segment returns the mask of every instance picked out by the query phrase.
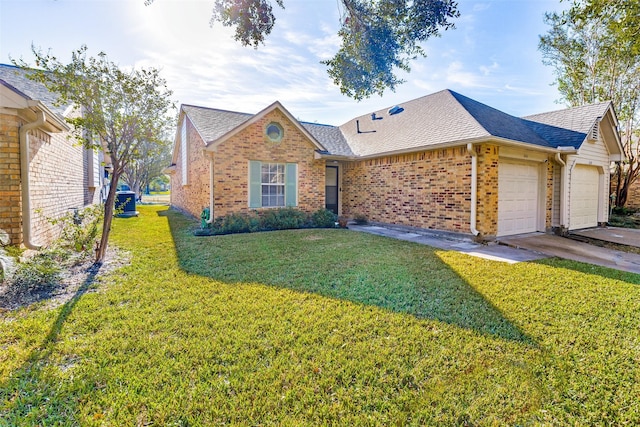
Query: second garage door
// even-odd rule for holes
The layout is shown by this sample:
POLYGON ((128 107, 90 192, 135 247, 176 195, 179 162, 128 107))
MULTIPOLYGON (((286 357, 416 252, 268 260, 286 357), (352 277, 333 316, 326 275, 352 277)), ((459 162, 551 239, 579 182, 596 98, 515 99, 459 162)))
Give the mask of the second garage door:
POLYGON ((510 162, 501 160, 499 164, 498 177, 498 236, 526 233, 537 231, 538 217, 540 169, 538 164, 529 162, 510 162))
POLYGON ((570 223, 569 230, 594 227, 598 226, 598 206, 599 184, 599 169, 593 166, 581 165, 576 165, 572 171, 571 182, 570 217, 570 223))

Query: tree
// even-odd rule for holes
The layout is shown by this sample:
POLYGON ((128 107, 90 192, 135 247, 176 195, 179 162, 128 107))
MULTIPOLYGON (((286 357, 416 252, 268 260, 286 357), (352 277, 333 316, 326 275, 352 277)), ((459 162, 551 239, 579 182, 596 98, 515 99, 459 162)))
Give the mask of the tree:
POLYGON ((616 190, 616 206, 626 205, 628 190, 640 174, 640 149, 638 142, 640 135, 640 45, 637 26, 640 14, 640 3, 623 0, 574 0, 570 8, 562 13, 547 13, 544 21, 552 27, 547 34, 540 37, 540 49, 543 55, 543 62, 554 67, 558 89, 564 101, 573 106, 611 100, 619 118, 622 143, 626 160, 617 164, 613 178, 616 190))
MULTIPOLYGON (((36 67, 30 75, 31 79, 41 82, 51 91, 59 95, 57 103, 61 105, 73 104, 79 113, 65 119, 72 125, 74 137, 86 147, 103 150, 113 166, 108 195, 106 201, 102 236, 96 254, 96 262, 102 262, 106 253, 113 216, 117 183, 128 165, 140 158, 142 144, 160 144, 166 128, 171 121, 169 114, 173 106, 170 97, 172 93, 167 88, 157 69, 123 71, 102 52, 97 58, 87 57, 87 47, 83 46, 72 53, 72 61, 65 65, 49 53, 45 54, 32 46, 36 67)), ((18 66, 29 67, 24 61, 13 61, 18 66)))
POLYGON ((160 142, 142 141, 137 149, 136 157, 124 167, 122 178, 128 184, 132 191, 139 195, 142 189, 146 187, 156 178, 162 175, 162 170, 170 163, 171 159, 170 149, 172 144, 168 138, 164 138, 160 142))
MULTIPOLYGON (((450 0, 338 0, 343 8, 338 35, 342 38, 341 47, 334 57, 323 62, 328 68, 328 74, 340 88, 342 93, 357 100, 361 100, 375 94, 382 95, 385 89, 395 90, 396 85, 404 82, 396 76, 397 70, 410 71, 410 61, 426 54, 419 44, 431 37, 440 35, 440 31, 455 27, 449 20, 459 16, 456 1, 450 0)), ((235 39, 245 46, 258 47, 271 32, 276 20, 271 0, 215 0, 210 24, 221 23, 225 26, 235 27, 235 39)), ((283 0, 274 0, 277 6, 284 9, 283 0)), ((146 0, 145 4, 150 5, 155 0, 146 0)))

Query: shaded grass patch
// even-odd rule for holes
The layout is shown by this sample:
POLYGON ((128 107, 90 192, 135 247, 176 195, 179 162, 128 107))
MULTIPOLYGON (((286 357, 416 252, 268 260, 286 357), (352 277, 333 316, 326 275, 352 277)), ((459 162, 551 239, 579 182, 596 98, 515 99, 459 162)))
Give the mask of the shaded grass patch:
MULTIPOLYGON (((540 263, 504 264, 377 237, 335 230, 292 231, 210 238, 207 246, 194 245, 189 239, 190 220, 158 207, 140 206, 140 218, 116 219, 112 235, 115 243, 133 254, 132 264, 105 278, 99 292, 83 294, 66 312, 35 307, 0 314, 0 425, 180 425, 201 426, 221 424, 274 425, 632 425, 640 423, 638 337, 640 289, 636 275, 609 277, 609 270, 577 271, 584 266, 556 260, 540 263), (425 300, 419 286, 436 288, 428 299, 450 292, 468 306, 487 307, 486 322, 502 332, 496 334, 482 325, 482 309, 442 320, 444 310, 425 300), (305 287, 302 271, 311 272, 321 265, 341 266, 314 273, 305 287), (370 274, 362 280, 377 291, 361 289, 354 272, 370 274), (407 299, 386 291, 380 282, 395 286, 407 299), (379 265, 376 256, 395 257, 398 262, 379 265), (263 279, 251 268, 265 264, 263 279), (513 339, 513 328, 530 339, 513 339), (302 263, 295 274, 283 267, 302 263)), ((444 300, 443 306, 469 310, 444 300)))

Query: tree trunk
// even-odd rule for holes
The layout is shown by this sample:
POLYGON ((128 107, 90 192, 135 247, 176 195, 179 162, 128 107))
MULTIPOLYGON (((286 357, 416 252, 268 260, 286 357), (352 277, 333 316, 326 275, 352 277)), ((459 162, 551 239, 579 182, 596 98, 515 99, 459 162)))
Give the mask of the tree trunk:
POLYGON ((108 245, 108 241, 112 223, 114 212, 115 201, 117 186, 119 175, 115 171, 112 175, 108 195, 105 204, 103 226, 101 239, 98 247, 96 250, 96 263, 102 263, 105 257, 108 245))

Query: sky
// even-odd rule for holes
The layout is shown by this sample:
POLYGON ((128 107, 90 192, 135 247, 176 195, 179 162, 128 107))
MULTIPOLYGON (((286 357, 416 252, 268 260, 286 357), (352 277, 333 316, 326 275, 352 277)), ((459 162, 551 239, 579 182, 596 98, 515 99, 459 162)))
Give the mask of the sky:
POLYGON ((271 34, 260 48, 243 47, 233 39, 233 30, 218 24, 211 27, 209 23, 214 0, 156 0, 147 7, 142 0, 0 0, 0 63, 11 64, 11 58, 34 62, 31 46, 48 51, 63 62, 69 62, 73 51, 86 44, 92 57, 104 51, 110 60, 122 67, 158 68, 172 91, 174 102, 255 114, 275 101, 280 101, 294 117, 302 121, 339 125, 353 118, 445 89, 450 89, 515 116, 523 116, 562 108, 554 81, 553 68, 544 65, 538 48, 539 36, 549 31, 543 20, 545 12, 560 11, 567 3, 555 0, 458 0, 461 16, 453 21, 457 28, 442 32, 441 37, 428 39, 423 45, 428 57, 411 62, 411 73, 400 73, 406 82, 395 90, 358 102, 343 95, 329 77, 320 61, 331 58, 339 48, 340 40, 337 35, 340 17, 339 0, 285 0, 285 10, 274 7, 276 24, 271 34))

